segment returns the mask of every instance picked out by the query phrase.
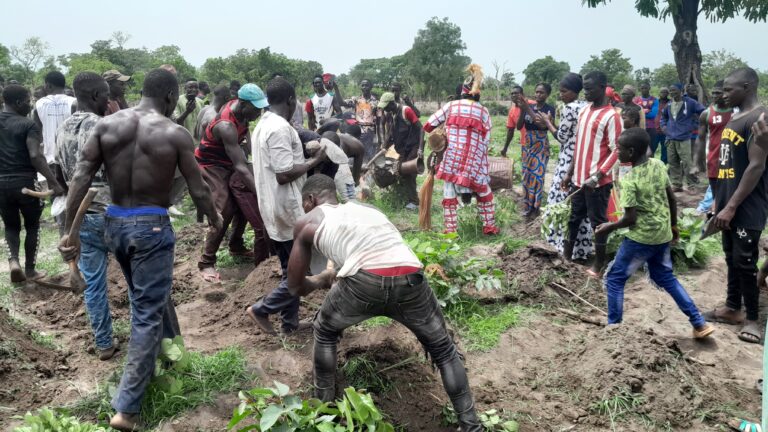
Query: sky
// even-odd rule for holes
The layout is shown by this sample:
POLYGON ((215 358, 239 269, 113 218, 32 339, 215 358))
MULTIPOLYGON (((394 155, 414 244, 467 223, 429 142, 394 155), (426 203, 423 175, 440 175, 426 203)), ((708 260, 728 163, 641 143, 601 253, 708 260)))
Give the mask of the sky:
MULTIPOLYGON (((6 46, 21 45, 26 37, 39 36, 50 45, 50 53, 56 55, 73 52, 89 52, 92 41, 109 38, 115 30, 132 35, 125 47, 145 47, 152 49, 162 45, 178 45, 187 61, 200 67, 207 57, 226 57, 240 48, 255 49, 267 47, 293 58, 319 61, 327 72, 338 74, 346 72, 362 58, 387 57, 402 54, 410 48, 418 30, 433 16, 445 17, 461 27, 467 55, 483 66, 487 75, 493 76, 492 62, 497 62, 521 79, 523 69, 533 60, 548 55, 567 63, 576 71, 593 55, 610 48, 619 48, 635 67, 654 68, 673 59, 670 43, 674 30, 673 22, 641 17, 634 9, 634 0, 616 0, 595 10, 582 6, 582 0, 431 1, 393 0, 386 2, 322 2, 306 0, 275 2, 232 0, 220 3, 210 1, 142 0, 120 3, 86 0, 60 1, 26 0, 4 9, 19 19, 6 19, 0 29, 0 42, 6 46)), ((711 23, 701 17, 699 21, 699 42, 703 53, 721 49, 729 50, 756 68, 768 70, 768 23, 753 24, 739 17, 724 23, 711 23)))

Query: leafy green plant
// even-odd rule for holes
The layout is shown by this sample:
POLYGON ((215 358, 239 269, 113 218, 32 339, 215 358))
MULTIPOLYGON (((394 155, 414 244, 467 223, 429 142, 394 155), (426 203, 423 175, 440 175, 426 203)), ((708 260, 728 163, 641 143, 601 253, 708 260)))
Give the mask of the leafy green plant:
POLYGON ((42 408, 33 414, 29 412, 23 417, 24 425, 15 428, 13 432, 47 432, 51 431, 56 432, 103 432, 112 431, 111 428, 98 426, 91 423, 82 422, 78 419, 60 411, 55 411, 48 408, 42 408))
MULTIPOLYGON (((701 240, 702 227, 705 222, 701 217, 696 214, 694 209, 683 209, 678 219, 678 228, 680 235, 680 240, 671 246, 671 253, 676 266, 699 268, 704 267, 710 258, 721 253, 719 234, 701 240)), ((630 229, 621 229, 612 233, 608 241, 608 250, 611 254, 616 252, 630 229)))
POLYGON ((430 232, 420 232, 411 235, 406 242, 425 266, 425 272, 442 308, 458 300, 458 296, 462 288, 471 284, 478 290, 491 289, 500 289, 502 285, 500 280, 506 276, 503 271, 493 268, 493 261, 474 257, 465 257, 461 247, 457 242, 457 234, 441 234, 430 232))
POLYGON ((645 396, 639 394, 635 394, 624 388, 625 389, 618 389, 616 394, 594 403, 590 406, 590 410, 599 414, 608 416, 611 423, 611 428, 615 430, 615 422, 627 414, 632 413, 646 402, 645 396))
MULTIPOLYGON (((510 419, 506 419, 495 409, 491 409, 478 414, 479 419, 483 428, 487 432, 517 432, 519 429, 519 424, 514 420, 510 419)), ((442 407, 441 414, 441 424, 446 427, 459 425, 458 418, 452 405, 449 403, 442 407)))
POLYGON ((238 429, 237 432, 254 431, 264 432, 268 431, 337 432, 349 431, 394 432, 393 426, 384 420, 383 416, 375 406, 370 395, 350 387, 345 389, 343 398, 332 405, 313 398, 304 400, 297 396, 289 394, 289 387, 279 382, 274 382, 275 388, 258 388, 238 393, 241 402, 234 412, 227 429, 232 429, 245 422, 251 423, 238 429))

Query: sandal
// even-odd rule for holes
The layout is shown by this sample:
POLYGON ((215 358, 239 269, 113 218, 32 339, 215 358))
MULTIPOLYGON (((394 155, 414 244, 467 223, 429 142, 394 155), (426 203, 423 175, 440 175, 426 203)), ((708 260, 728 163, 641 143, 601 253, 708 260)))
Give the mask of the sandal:
POLYGON ((714 326, 706 322, 704 325, 698 328, 693 328, 693 337, 696 339, 702 339, 707 337, 712 334, 715 330, 714 326))
POLYGON ((748 321, 742 328, 739 332, 738 338, 745 342, 759 344, 762 340, 760 329, 756 321, 748 321))
POLYGON ((703 318, 710 322, 714 322, 732 325, 738 325, 743 324, 746 317, 745 311, 735 311, 726 307, 721 308, 715 308, 702 314, 703 318), (731 315, 736 315, 735 319, 728 318, 722 314, 724 310, 731 315))
POLYGON ((762 428, 760 424, 750 422, 746 420, 740 419, 733 419, 726 424, 734 430, 742 432, 762 432, 762 428))

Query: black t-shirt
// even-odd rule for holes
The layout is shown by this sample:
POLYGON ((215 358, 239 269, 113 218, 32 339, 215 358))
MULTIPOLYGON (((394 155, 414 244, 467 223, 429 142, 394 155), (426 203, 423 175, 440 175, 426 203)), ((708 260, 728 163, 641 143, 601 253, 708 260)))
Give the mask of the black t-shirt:
MULTIPOLYGON (((751 128, 764 111, 768 117, 768 108, 761 106, 746 113, 733 115, 723 131, 721 140, 716 191, 716 205, 718 209, 723 209, 735 192, 742 177, 749 164, 749 159, 748 155, 750 146, 754 144, 751 128)), ((763 173, 754 189, 739 206, 731 223, 731 229, 740 228, 763 231, 768 215, 768 168, 763 173)))
MULTIPOLYGON (((543 107, 539 108, 537 103, 529 104, 534 114, 550 115, 554 119, 556 112, 555 108, 548 104, 544 104, 543 107)), ((534 122, 534 119, 527 114, 525 114, 524 125, 527 131, 546 131, 548 130, 547 126, 538 127, 534 122)))
POLYGON ((27 185, 35 179, 36 171, 32 166, 26 142, 28 136, 32 135, 38 137, 39 141, 43 141, 40 129, 33 120, 14 113, 2 112, 0 116, 0 187, 8 188, 17 186, 22 187, 27 185))

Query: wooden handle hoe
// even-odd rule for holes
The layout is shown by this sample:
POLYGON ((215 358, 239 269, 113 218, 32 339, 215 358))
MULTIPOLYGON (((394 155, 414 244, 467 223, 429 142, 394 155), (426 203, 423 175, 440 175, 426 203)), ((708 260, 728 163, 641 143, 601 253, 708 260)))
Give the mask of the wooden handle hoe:
MULTIPOLYGON (((86 213, 97 193, 97 189, 90 188, 77 210, 75 217, 69 231, 69 235, 68 246, 79 246, 79 232, 86 213)), ((77 263, 77 259, 69 261, 70 273, 70 286, 73 292, 80 293, 84 291, 86 285, 80 273, 77 263)))
POLYGON ((26 188, 22 188, 21 192, 26 195, 34 197, 40 199, 45 199, 53 195, 53 191, 52 190, 40 191, 33 190, 26 188))

